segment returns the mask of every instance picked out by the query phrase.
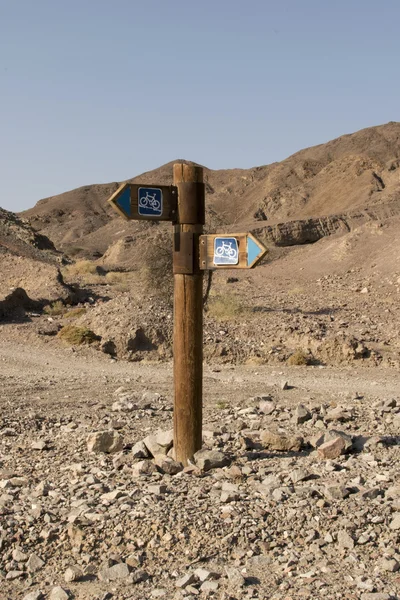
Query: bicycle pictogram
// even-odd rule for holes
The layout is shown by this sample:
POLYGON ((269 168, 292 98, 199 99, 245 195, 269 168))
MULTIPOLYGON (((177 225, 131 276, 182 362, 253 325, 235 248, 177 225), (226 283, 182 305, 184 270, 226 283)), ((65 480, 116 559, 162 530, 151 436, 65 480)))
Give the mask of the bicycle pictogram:
POLYGON ((237 249, 232 247, 232 242, 222 242, 222 244, 221 245, 217 247, 215 252, 216 256, 221 257, 223 256, 233 258, 231 259, 236 259, 238 255, 237 249))
POLYGON ((156 194, 151 195, 148 191, 146 191, 146 195, 139 198, 139 206, 143 208, 150 208, 155 211, 159 211, 161 205, 160 201, 156 198, 156 194))
POLYGON ((216 237, 214 241, 214 256, 213 261, 215 265, 237 265, 239 261, 239 249, 238 242, 237 238, 231 237, 216 237))
POLYGON ((148 188, 142 187, 138 189, 138 210, 139 214, 143 216, 154 217, 158 217, 162 215, 163 209, 163 201, 162 190, 158 188, 148 188))

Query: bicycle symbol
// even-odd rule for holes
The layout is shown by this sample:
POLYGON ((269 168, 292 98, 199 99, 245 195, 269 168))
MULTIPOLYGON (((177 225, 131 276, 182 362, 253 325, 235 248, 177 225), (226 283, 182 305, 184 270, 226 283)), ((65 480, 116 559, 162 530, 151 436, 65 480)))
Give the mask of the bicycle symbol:
POLYGON ((152 196, 148 191, 146 191, 146 195, 139 198, 139 207, 142 208, 149 208, 156 212, 160 211, 161 205, 161 201, 156 198, 156 194, 155 192, 152 196))
POLYGON ((158 217, 162 215, 163 209, 163 197, 162 190, 158 188, 144 187, 138 189, 138 209, 139 215, 150 217, 158 217))
POLYGON ((239 261, 239 249, 238 240, 233 237, 216 237, 214 240, 214 257, 213 261, 215 265, 237 265, 239 261))
POLYGON ((215 255, 218 257, 228 257, 232 259, 237 259, 238 253, 237 249, 232 247, 232 242, 226 242, 222 241, 222 245, 218 246, 215 251, 215 255))

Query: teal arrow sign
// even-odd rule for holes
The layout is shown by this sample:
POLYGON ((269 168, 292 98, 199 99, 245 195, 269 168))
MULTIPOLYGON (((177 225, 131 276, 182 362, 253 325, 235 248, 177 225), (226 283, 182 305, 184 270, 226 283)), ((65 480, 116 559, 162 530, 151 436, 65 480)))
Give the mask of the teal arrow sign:
POLYGON ((265 255, 267 251, 263 244, 262 244, 255 238, 249 233, 247 236, 247 267, 250 268, 254 267, 265 255))

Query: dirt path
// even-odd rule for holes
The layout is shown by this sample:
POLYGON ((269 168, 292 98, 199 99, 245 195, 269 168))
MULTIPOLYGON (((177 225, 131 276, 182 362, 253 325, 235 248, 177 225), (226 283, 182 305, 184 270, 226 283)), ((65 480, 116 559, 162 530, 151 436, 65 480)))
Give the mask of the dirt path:
MULTIPOLYGON (((86 388, 92 384, 98 389, 100 382, 99 378, 103 378, 106 388, 111 384, 129 380, 138 382, 141 387, 159 388, 161 393, 171 395, 173 384, 172 365, 168 363, 133 363, 112 361, 95 351, 85 350, 73 352, 69 349, 48 348, 44 345, 33 350, 26 345, 13 342, 2 342, 0 349, 0 376, 19 381, 23 380, 27 384, 45 380, 61 382, 81 381, 86 388)), ((320 394, 327 393, 340 396, 357 392, 364 396, 389 396, 398 394, 400 379, 400 374, 392 369, 373 368, 287 367, 256 366, 258 367, 223 365, 215 367, 205 364, 204 371, 205 402, 208 394, 221 395, 220 382, 224 385, 223 389, 226 394, 244 392, 249 394, 262 392, 273 386, 280 387, 285 380, 299 392, 311 394, 320 394)))

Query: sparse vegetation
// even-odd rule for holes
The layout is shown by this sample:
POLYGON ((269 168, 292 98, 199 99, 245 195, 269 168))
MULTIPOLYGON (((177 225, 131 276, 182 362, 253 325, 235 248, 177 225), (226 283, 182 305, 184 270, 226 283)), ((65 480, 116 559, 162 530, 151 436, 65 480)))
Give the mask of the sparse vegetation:
POLYGON ((228 407, 228 405, 226 401, 221 401, 223 400, 216 402, 216 408, 222 410, 228 407))
POLYGON ((288 358, 287 363, 290 366, 305 366, 311 364, 311 356, 303 351, 302 349, 298 349, 288 358))
POLYGON ((77 318, 80 316, 81 316, 86 313, 86 308, 82 307, 77 307, 67 311, 64 315, 65 318, 68 319, 77 318))
POLYGON ((68 344, 75 345, 90 344, 99 339, 97 335, 91 330, 85 327, 81 327, 73 325, 66 325, 61 329, 57 335, 61 339, 68 344))
POLYGON ((173 291, 172 258, 171 245, 171 237, 165 232, 162 232, 151 241, 146 248, 144 258, 145 263, 140 272, 140 277, 145 291, 150 295, 161 297, 161 298, 172 305, 173 291))
POLYGON ((289 296, 296 296, 301 295, 305 293, 305 288, 303 287, 294 287, 287 292, 289 296))
POLYGON ((129 292, 131 288, 128 282, 120 282, 122 283, 118 283, 114 286, 116 291, 121 292, 119 293, 129 292))
POLYGON ((244 313, 244 308, 237 297, 233 295, 226 295, 222 296, 217 296, 210 299, 208 303, 208 314, 215 319, 220 320, 231 320, 244 313))
POLYGON ((72 257, 75 256, 76 256, 84 252, 84 248, 74 246, 67 249, 67 254, 72 257))
POLYGON ((69 276, 96 275, 100 274, 99 273, 98 266, 89 260, 80 260, 71 265, 66 268, 66 274, 69 276))
POLYGON ((50 316, 57 316, 65 314, 66 308, 62 301, 58 300, 44 307, 44 312, 50 316))
POLYGON ((117 284, 124 283, 127 279, 129 276, 127 273, 118 271, 110 271, 106 273, 105 278, 107 282, 108 283, 113 284, 117 284))

